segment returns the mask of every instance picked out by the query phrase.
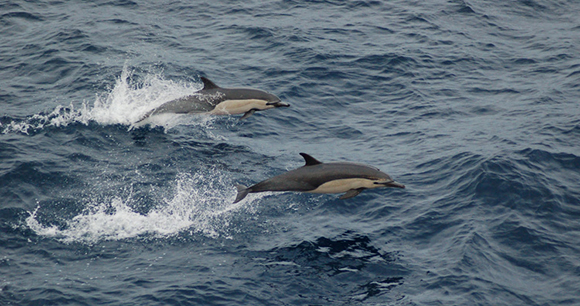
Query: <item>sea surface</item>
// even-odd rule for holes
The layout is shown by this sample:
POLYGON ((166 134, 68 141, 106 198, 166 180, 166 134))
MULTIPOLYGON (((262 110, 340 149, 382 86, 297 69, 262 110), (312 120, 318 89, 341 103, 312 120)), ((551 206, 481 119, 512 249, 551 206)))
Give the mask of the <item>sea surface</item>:
POLYGON ((573 0, 295 1, 28 1, 0 0, 0 305, 580 305, 580 1, 573 0), (284 192, 252 194, 235 205, 236 184, 250 185, 305 164, 299 153, 303 151, 322 161, 350 161, 374 165, 404 185, 407 189, 372 189, 345 201, 339 195, 284 192), (239 116, 165 115, 142 127, 134 124, 144 114, 163 103, 201 90, 201 75, 224 87, 251 87, 274 93, 292 107, 263 111, 241 121, 239 116))

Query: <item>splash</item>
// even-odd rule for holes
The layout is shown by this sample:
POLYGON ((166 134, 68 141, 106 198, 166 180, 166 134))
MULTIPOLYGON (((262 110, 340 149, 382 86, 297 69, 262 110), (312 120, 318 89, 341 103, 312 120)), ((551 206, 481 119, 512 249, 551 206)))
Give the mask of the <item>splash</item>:
MULTIPOLYGON (((116 124, 131 125, 139 120, 149 111, 159 106, 164 103, 192 93, 201 90, 201 85, 177 82, 166 80, 160 74, 148 74, 141 80, 133 80, 133 72, 125 67, 112 90, 105 95, 101 96, 97 96, 93 107, 90 111, 90 115, 91 119, 101 124, 116 124)), ((176 123, 169 120, 181 117, 174 115, 164 120, 150 123, 169 126, 176 123)))
POLYGON ((181 174, 177 179, 173 198, 164 199, 160 205, 143 215, 132 208, 132 194, 125 200, 120 197, 116 197, 100 203, 91 203, 87 201, 85 211, 65 222, 65 226, 43 225, 38 219, 38 207, 26 220, 26 225, 40 236, 55 238, 65 243, 78 242, 90 244, 105 240, 117 240, 141 237, 165 238, 175 236, 183 232, 201 235, 212 238, 221 237, 230 238, 237 228, 234 224, 238 218, 245 219, 256 212, 251 204, 254 201, 244 201, 233 205, 234 191, 231 183, 217 172, 199 173, 193 175, 181 174))
POLYGON ((74 105, 72 104, 68 107, 58 106, 51 112, 47 114, 36 114, 24 120, 12 120, 7 123, 0 122, 0 132, 4 134, 13 133, 29 134, 34 131, 40 130, 47 126, 52 126, 57 127, 66 126, 71 123, 75 122, 82 123, 86 125, 90 120, 89 112, 87 110, 87 106, 83 103, 80 110, 75 109, 74 105))
MULTIPOLYGON (((4 123, 0 122, 0 133, 16 133, 29 134, 47 127, 61 127, 79 123, 87 126, 91 121, 104 125, 112 125, 117 124, 126 125, 130 128, 149 111, 168 101, 193 93, 201 89, 201 84, 178 82, 167 80, 160 74, 146 74, 143 78, 135 79, 133 70, 125 66, 120 76, 110 90, 103 94, 97 94, 91 107, 88 101, 83 101, 81 105, 76 107, 71 101, 69 106, 58 105, 52 112, 36 114, 24 119, 13 119, 4 123)), ((153 126, 162 126, 166 128, 171 128, 178 124, 184 123, 180 115, 171 115, 148 122, 153 126)), ((202 116, 196 123, 206 125, 212 121, 209 116, 202 116)))

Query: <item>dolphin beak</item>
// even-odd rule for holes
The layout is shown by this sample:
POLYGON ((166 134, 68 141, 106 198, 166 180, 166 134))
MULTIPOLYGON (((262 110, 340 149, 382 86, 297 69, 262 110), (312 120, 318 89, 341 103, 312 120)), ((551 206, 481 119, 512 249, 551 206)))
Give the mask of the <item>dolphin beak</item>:
POLYGON ((275 107, 289 107, 290 105, 290 104, 279 101, 271 101, 273 102, 269 102, 265 105, 273 105, 275 107))
POLYGON ((387 187, 391 187, 402 188, 404 189, 405 187, 406 186, 395 181, 391 181, 383 184, 387 187))

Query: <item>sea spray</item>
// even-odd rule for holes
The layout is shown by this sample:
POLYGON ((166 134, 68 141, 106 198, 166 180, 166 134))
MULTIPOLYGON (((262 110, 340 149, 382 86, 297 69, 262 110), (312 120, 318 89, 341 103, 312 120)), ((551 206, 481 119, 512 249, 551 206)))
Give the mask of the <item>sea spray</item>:
MULTIPOLYGON (((12 133, 31 134, 48 127, 65 127, 71 124, 79 124, 88 125, 91 121, 101 125, 113 125, 118 124, 131 126, 147 112, 166 102, 195 92, 201 89, 201 84, 168 80, 160 73, 149 73, 139 78, 134 78, 134 71, 126 65, 112 87, 104 93, 97 93, 92 103, 86 100, 80 103, 70 102, 68 106, 64 105, 57 105, 51 112, 43 112, 21 119, 9 118, 0 123, 0 134, 12 133)), ((163 126, 166 130, 178 124, 200 125, 205 126, 210 125, 212 121, 210 117, 202 116, 200 120, 195 121, 182 119, 180 115, 172 115, 150 122, 154 126, 163 126)))
POLYGON ((135 202, 132 192, 126 198, 116 195, 108 199, 95 202, 89 198, 80 200, 86 202, 84 211, 68 220, 64 220, 64 227, 41 223, 38 213, 42 208, 37 207, 26 220, 27 226, 40 236, 55 238, 65 243, 78 242, 90 244, 105 240, 118 240, 138 237, 153 238, 159 238, 175 236, 184 231, 213 238, 220 237, 231 238, 233 222, 241 213, 245 218, 256 213, 251 201, 244 201, 244 203, 232 204, 235 192, 230 178, 216 170, 200 171, 195 174, 179 174, 176 179, 174 188, 169 198, 160 198, 160 202, 147 212, 141 213, 132 207, 140 204, 135 202))

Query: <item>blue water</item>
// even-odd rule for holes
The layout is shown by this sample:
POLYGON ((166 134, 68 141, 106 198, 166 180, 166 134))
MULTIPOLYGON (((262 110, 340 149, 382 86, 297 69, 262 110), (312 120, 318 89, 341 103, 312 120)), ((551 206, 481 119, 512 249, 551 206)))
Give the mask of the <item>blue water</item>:
POLYGON ((206 2, 60 1, 0 1, 0 305, 580 305, 580 3, 572 0, 431 1, 210 1, 206 2), (373 189, 345 201, 335 195, 287 193, 256 193, 233 205, 237 183, 252 184, 304 164, 298 152, 305 152, 322 161, 351 161, 374 165, 408 187, 404 189, 373 189), (236 117, 166 116, 149 126, 136 127, 132 124, 153 107, 201 89, 200 75, 224 87, 251 87, 273 92, 292 107, 260 112, 241 122, 236 117))

